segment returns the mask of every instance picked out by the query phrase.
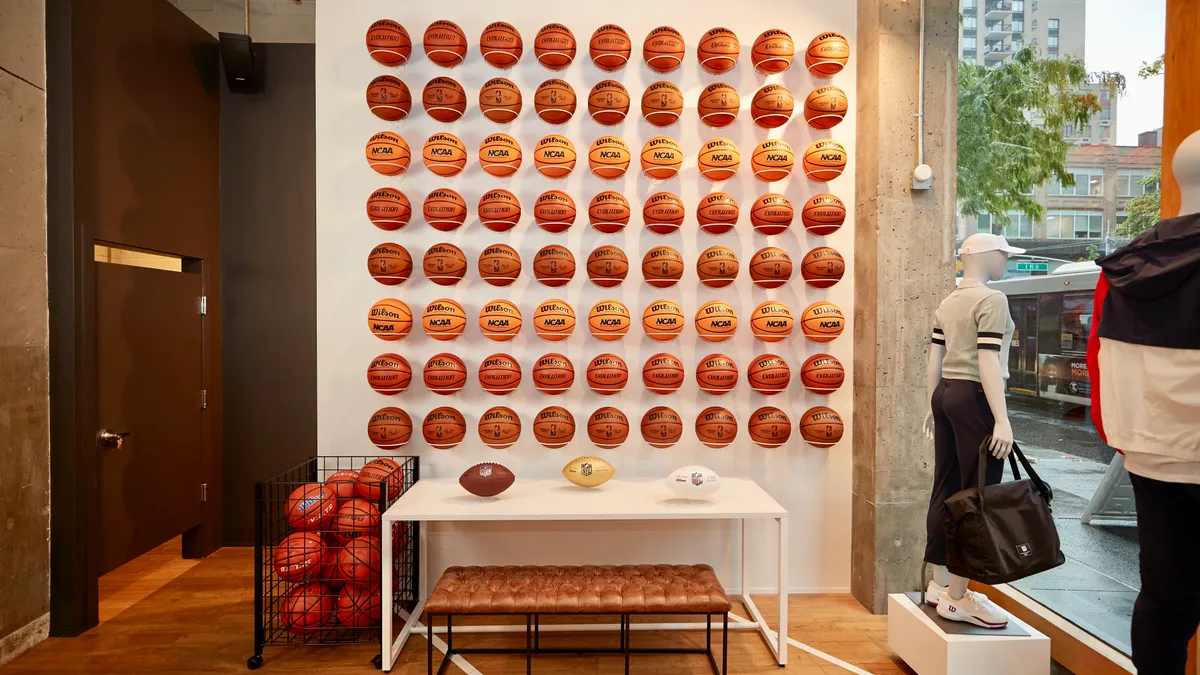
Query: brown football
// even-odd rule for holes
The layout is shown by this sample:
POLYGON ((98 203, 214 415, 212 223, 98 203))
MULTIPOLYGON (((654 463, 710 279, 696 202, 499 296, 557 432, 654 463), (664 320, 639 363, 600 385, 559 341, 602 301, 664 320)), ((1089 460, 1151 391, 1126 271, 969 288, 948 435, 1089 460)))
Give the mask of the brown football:
POLYGON ((515 482, 515 476, 508 468, 496 463, 481 463, 468 468, 459 478, 460 485, 467 491, 479 497, 493 497, 503 492, 515 482))

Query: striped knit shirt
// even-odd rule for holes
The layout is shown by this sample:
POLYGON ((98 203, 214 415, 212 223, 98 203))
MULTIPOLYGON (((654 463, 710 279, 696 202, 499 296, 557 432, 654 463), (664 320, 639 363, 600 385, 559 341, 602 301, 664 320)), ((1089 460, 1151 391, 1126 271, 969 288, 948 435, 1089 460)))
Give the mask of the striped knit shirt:
POLYGON ((1009 377, 1008 365, 1010 345, 1015 326, 1010 314, 1007 298, 1001 291, 991 289, 976 280, 963 279, 958 286, 939 306, 935 314, 932 343, 946 346, 946 355, 942 364, 942 377, 949 379, 959 379, 979 382, 978 354, 980 350, 999 351, 1001 370, 1005 380, 1009 377))

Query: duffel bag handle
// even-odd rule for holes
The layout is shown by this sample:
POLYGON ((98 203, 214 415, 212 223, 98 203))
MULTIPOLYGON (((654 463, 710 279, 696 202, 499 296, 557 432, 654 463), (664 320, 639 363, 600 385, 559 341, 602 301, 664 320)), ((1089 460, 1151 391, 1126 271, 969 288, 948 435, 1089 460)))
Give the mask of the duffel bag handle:
MULTIPOLYGON (((1053 491, 1036 473, 1016 442, 1012 443, 1012 451, 1008 457, 1015 481, 1021 479, 1017 464, 1018 460, 1037 491, 1048 504, 1052 501, 1053 491)), ((986 485, 986 471, 987 459, 990 453, 991 434, 982 440, 979 450, 980 454, 977 471, 977 486, 982 499, 986 485)))

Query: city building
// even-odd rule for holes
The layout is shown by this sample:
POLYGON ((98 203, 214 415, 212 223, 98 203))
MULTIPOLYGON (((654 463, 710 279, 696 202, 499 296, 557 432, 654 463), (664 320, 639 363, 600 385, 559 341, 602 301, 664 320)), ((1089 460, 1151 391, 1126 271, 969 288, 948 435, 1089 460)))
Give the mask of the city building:
POLYGON ((1162 146, 1162 127, 1159 128, 1152 130, 1139 133, 1138 138, 1138 146, 1162 146))

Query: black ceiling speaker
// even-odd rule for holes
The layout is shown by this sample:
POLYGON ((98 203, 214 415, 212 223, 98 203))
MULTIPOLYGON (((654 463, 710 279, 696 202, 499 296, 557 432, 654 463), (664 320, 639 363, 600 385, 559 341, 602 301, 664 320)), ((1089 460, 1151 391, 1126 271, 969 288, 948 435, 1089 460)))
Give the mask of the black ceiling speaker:
POLYGON ((229 90, 235 93, 257 94, 263 91, 265 60, 261 49, 256 49, 249 35, 219 32, 221 58, 229 90))

